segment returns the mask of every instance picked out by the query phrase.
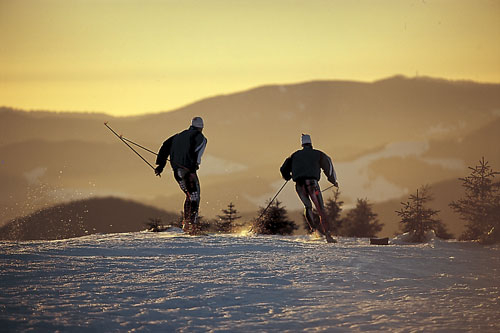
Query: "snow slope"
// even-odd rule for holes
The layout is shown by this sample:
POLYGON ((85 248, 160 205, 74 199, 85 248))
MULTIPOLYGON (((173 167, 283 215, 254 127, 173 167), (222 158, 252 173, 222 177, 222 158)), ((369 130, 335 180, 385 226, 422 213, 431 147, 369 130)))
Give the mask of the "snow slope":
POLYGON ((483 247, 470 243, 432 241, 422 245, 371 246, 367 239, 340 238, 338 244, 328 244, 306 236, 256 236, 216 235, 189 237, 172 232, 160 233, 139 232, 122 234, 95 235, 61 241, 0 242, 0 331, 13 332, 33 330, 38 332, 53 331, 89 332, 132 331, 246 332, 319 331, 339 332, 376 331, 407 332, 411 331, 500 332, 500 247, 483 247))

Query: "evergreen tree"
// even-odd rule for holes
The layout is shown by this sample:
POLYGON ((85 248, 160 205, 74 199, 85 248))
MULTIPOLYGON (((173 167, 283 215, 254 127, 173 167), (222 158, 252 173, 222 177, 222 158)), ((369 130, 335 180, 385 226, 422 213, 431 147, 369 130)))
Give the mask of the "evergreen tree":
POLYGON ((335 190, 333 199, 329 198, 325 203, 325 212, 327 216, 328 220, 330 224, 330 229, 334 235, 338 234, 342 224, 341 213, 344 202, 339 199, 340 191, 337 189, 335 190))
POLYGON ((272 203, 264 213, 265 208, 260 207, 259 212, 259 216, 262 216, 254 221, 252 229, 257 233, 264 234, 273 234, 290 235, 298 228, 294 221, 289 220, 287 211, 283 205, 282 207, 280 201, 276 200, 273 204, 272 203))
POLYGON ((493 170, 483 158, 479 162, 480 164, 474 167, 468 167, 471 171, 470 175, 464 178, 459 178, 465 190, 465 196, 458 200, 450 203, 450 207, 457 213, 467 222, 466 231, 462 234, 461 239, 468 240, 479 240, 483 242, 500 242, 500 182, 495 182, 495 176, 500 173, 493 170))
POLYGON ((433 199, 427 186, 423 186, 414 194, 410 195, 409 201, 405 203, 401 202, 403 206, 400 210, 396 212, 401 219, 402 228, 403 232, 408 232, 411 234, 413 242, 423 242, 425 239, 425 233, 430 230, 445 232, 445 227, 440 220, 436 218, 439 211, 426 207, 426 204, 433 199))
POLYGON ((204 216, 199 215, 198 218, 197 226, 197 230, 200 232, 209 232, 214 231, 214 227, 212 223, 213 221, 205 219, 204 216))
POLYGON ((149 222, 146 223, 146 227, 147 226, 149 231, 156 232, 158 232, 163 231, 164 227, 162 222, 160 218, 149 218, 149 222))
POLYGON ((339 235, 350 237, 373 237, 382 230, 383 224, 378 221, 377 214, 373 212, 371 203, 370 205, 367 199, 357 199, 356 207, 348 212, 339 231, 339 235))
POLYGON ((234 227, 234 222, 240 218, 241 218, 241 216, 237 216, 238 212, 234 207, 236 206, 231 202, 230 202, 227 209, 223 209, 221 210, 223 214, 224 215, 217 215, 218 219, 216 224, 217 226, 218 231, 225 232, 231 232, 234 227))

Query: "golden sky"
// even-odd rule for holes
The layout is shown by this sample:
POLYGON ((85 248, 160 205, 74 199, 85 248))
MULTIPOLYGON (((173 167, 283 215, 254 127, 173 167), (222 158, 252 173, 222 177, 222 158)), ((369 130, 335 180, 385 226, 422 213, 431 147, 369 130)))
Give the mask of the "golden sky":
POLYGON ((301 1, 287 0, 197 0, 0 0, 0 105, 26 109, 105 112, 115 115, 128 115, 171 110, 203 98, 269 84, 293 83, 319 79, 342 79, 371 81, 398 74, 410 76, 421 75, 454 79, 467 79, 484 82, 500 82, 500 0, 307 0, 301 1))

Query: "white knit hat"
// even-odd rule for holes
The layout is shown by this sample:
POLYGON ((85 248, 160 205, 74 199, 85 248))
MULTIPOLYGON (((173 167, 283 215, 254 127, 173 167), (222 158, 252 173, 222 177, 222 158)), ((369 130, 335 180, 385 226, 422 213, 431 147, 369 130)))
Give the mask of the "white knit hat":
POLYGON ((203 128, 204 126, 203 119, 200 117, 194 117, 192 120, 191 125, 197 128, 203 128))
POLYGON ((312 144, 311 138, 310 135, 306 134, 302 134, 301 139, 301 143, 302 145, 307 144, 312 144))

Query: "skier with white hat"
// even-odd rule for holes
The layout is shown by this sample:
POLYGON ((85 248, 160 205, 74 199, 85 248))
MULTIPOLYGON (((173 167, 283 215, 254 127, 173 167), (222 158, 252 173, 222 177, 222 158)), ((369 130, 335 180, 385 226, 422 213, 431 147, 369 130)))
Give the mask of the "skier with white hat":
POLYGON ((204 152, 207 142, 207 140, 202 133, 204 125, 202 117, 194 117, 189 128, 168 138, 162 145, 157 156, 156 162, 155 175, 160 176, 170 155, 170 163, 173 170, 175 179, 186 196, 184 204, 183 231, 193 234, 198 231, 198 212, 200 200, 200 186, 198 177, 196 173, 201 163, 201 158, 204 152))
POLYGON ((326 237, 327 242, 332 243, 337 241, 331 235, 329 222, 326 215, 321 191, 318 182, 320 178, 320 169, 322 169, 328 179, 334 186, 338 187, 337 177, 335 171, 331 158, 321 151, 313 149, 310 135, 306 134, 302 134, 301 139, 302 149, 295 152, 289 157, 284 162, 280 169, 281 174, 286 181, 292 179, 296 184, 296 190, 298 195, 305 207, 304 214, 307 222, 312 231, 316 229, 326 237), (320 221, 320 227, 316 227, 311 201, 313 202, 319 215, 320 221))

